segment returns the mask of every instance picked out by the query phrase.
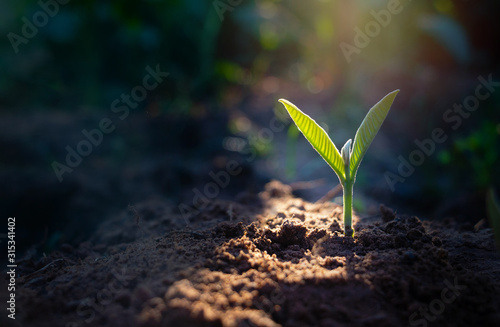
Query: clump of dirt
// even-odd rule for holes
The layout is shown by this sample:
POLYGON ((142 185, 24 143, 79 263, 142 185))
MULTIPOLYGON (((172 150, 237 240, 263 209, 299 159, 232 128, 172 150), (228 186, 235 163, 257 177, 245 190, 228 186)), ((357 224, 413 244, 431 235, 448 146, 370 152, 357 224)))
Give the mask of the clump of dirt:
POLYGON ((68 247, 41 259, 22 262, 17 301, 19 312, 18 326, 407 326, 497 326, 500 321, 500 304, 499 285, 500 257, 495 248, 491 230, 463 231, 459 224, 423 221, 418 218, 396 214, 389 208, 382 206, 376 219, 355 219, 355 238, 344 238, 342 228, 342 207, 329 203, 314 204, 292 196, 290 187, 273 180, 258 196, 242 195, 237 202, 216 201, 196 215, 186 220, 165 204, 153 201, 135 206, 136 218, 126 212, 103 224, 92 239, 77 248, 68 247))

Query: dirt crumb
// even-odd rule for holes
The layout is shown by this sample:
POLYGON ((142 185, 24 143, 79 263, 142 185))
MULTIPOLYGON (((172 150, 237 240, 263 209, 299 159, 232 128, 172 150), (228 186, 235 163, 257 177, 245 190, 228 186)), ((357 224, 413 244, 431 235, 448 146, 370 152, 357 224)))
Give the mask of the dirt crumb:
POLYGON ((355 238, 345 238, 342 233, 342 208, 332 203, 313 204, 292 196, 290 186, 273 181, 257 196, 241 196, 239 201, 215 201, 185 227, 182 217, 175 215, 173 210, 157 203, 139 203, 134 207, 141 218, 139 231, 136 223, 126 212, 103 224, 91 240, 77 248, 65 247, 63 251, 24 264, 17 292, 17 305, 23 309, 16 320, 17 326, 221 326, 225 327, 254 326, 408 326, 413 318, 440 326, 497 326, 500 319, 500 277, 500 257, 496 251, 491 230, 483 228, 476 231, 464 230, 452 221, 445 223, 424 221, 416 217, 401 215, 382 205, 380 219, 367 222, 354 218, 355 238), (435 310, 436 301, 443 303, 444 309, 432 315, 433 321, 427 321, 421 310, 435 310), (444 303, 441 294, 451 294, 454 299, 444 303), (227 216, 230 207, 232 220, 227 216))

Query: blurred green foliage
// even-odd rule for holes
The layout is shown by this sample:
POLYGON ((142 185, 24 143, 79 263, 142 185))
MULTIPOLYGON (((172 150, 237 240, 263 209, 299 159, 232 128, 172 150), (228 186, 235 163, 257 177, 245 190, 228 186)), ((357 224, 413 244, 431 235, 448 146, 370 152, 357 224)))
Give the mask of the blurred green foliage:
POLYGON ((455 177, 455 185, 463 184, 464 180, 468 180, 466 184, 474 188, 485 191, 489 187, 495 185, 500 185, 500 176, 496 170, 500 161, 498 149, 500 149, 500 123, 495 123, 491 121, 481 121, 479 127, 468 135, 460 136, 452 142, 452 146, 439 152, 438 158, 439 162, 447 169, 450 177, 455 177), (469 170, 471 172, 466 175, 459 173, 469 170))
MULTIPOLYGON (((2 104, 10 106, 54 106, 84 104, 90 106, 107 104, 122 91, 140 83, 146 66, 160 64, 163 70, 169 72, 171 77, 158 92, 167 103, 179 98, 190 98, 192 94, 208 84, 220 22, 210 3, 192 0, 176 1, 90 1, 72 1, 65 5, 60 5, 59 12, 49 20, 27 44, 21 44, 19 53, 15 54, 9 42, 4 38, 0 48, 2 64, 5 70, 1 77, 2 93, 2 104)), ((22 17, 32 19, 34 13, 42 10, 37 2, 23 1, 3 3, 3 14, 10 19, 0 22, 0 32, 5 35, 10 32, 22 35, 22 17)))
MULTIPOLYGON (((385 168, 394 169, 397 156, 413 149, 412 139, 428 136, 428 131, 442 124, 442 112, 469 93, 479 75, 492 73, 496 80, 500 77, 497 16, 500 12, 500 2, 490 0, 468 1, 459 0, 401 1, 402 12, 391 17, 391 22, 348 62, 339 46, 341 42, 354 43, 355 28, 364 29, 373 19, 373 13, 386 9, 389 1, 354 0, 350 1, 316 0, 308 1, 276 0, 242 1, 220 16, 214 8, 214 1, 183 0, 113 1, 72 1, 59 7, 59 12, 26 44, 21 44, 19 54, 14 52, 7 36, 11 32, 21 34, 23 16, 29 19, 41 8, 37 1, 19 0, 0 3, 0 66, 0 106, 2 110, 83 110, 107 111, 112 101, 142 81, 145 67, 159 65, 169 76, 148 98, 144 106, 155 107, 159 114, 166 112, 201 119, 214 111, 228 110, 230 118, 227 132, 250 139, 268 122, 257 121, 272 109, 278 97, 297 98, 313 113, 331 126, 342 126, 329 132, 341 144, 346 138, 346 132, 356 128, 366 113, 365 107, 390 90, 401 88, 401 97, 384 127, 385 141, 385 168), (252 120, 252 128, 242 131, 232 128, 233 112, 252 120), (255 105, 250 100, 262 95, 264 100, 255 105)), ((427 183, 442 196, 461 183, 483 190, 499 181, 495 169, 499 156, 498 115, 499 97, 495 96, 458 130, 433 158, 417 169, 424 180, 415 177, 405 182, 418 186, 398 189, 399 194, 409 189, 408 198, 417 198, 428 190, 427 183), (448 173, 443 177, 443 166, 448 173)), ((324 174, 318 162, 307 165, 290 165, 290 156, 307 146, 289 129, 288 164, 280 178, 303 179, 299 170, 306 166, 310 179, 319 178, 324 174)), ((374 174, 360 176, 359 186, 364 188, 383 183, 379 169, 374 174)), ((253 149, 259 156, 272 155, 281 148, 272 144, 254 142, 253 149)), ((372 163, 384 161, 379 158, 372 163)))

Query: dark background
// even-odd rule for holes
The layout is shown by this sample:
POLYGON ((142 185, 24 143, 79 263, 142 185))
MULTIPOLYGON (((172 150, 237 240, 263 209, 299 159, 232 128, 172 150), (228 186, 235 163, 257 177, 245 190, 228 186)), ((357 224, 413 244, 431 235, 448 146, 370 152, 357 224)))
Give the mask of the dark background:
POLYGON ((485 217, 485 191, 499 185, 500 92, 498 88, 455 130, 443 118, 443 114, 475 91, 480 75, 500 82, 500 35, 499 31, 500 3, 496 1, 401 1, 402 10, 361 49, 347 60, 339 46, 343 42, 354 44, 355 28, 364 30, 374 18, 370 11, 387 10, 388 1, 193 1, 73 1, 48 8, 54 15, 46 15, 38 2, 20 0, 0 3, 0 182, 0 217, 16 216, 17 239, 20 250, 37 243, 37 249, 48 252, 65 243, 77 244, 87 238, 95 226, 111 215, 124 214, 134 219, 134 203, 159 199, 177 208, 180 203, 192 204, 195 188, 202 191, 211 179, 209 173, 223 171, 228 161, 236 160, 242 169, 216 198, 234 199, 237 194, 259 192, 266 181, 275 178, 294 185, 297 195, 314 202, 339 183, 336 176, 288 121, 277 99, 289 99, 327 128, 338 149, 353 135, 370 107, 393 89, 401 90, 386 120, 360 167, 355 188, 355 210, 362 216, 374 214, 381 202, 405 213, 431 219, 457 218, 474 224, 485 217), (393 192, 386 181, 385 172, 397 173, 400 157, 407 158, 417 148, 413 140, 429 138, 435 128, 443 128, 447 137, 393 192), (60 182, 52 167, 54 162, 65 164, 68 146, 74 149, 85 137, 81 130, 94 130, 105 117, 116 127, 60 182), (114 101, 141 85, 148 66, 169 73, 122 121, 112 108, 114 101), (23 36, 26 22, 35 18, 40 19, 35 35, 23 36), (13 33, 25 40, 13 48, 13 33))

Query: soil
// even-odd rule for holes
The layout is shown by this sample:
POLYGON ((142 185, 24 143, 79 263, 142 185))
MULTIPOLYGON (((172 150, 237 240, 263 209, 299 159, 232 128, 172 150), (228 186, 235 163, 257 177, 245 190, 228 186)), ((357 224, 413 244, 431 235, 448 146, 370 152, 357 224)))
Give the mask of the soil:
POLYGON ((355 217, 355 238, 344 238, 342 228, 342 207, 332 203, 310 203, 293 196, 291 187, 272 180, 258 196, 250 193, 240 194, 235 201, 218 200, 185 220, 175 209, 162 201, 153 200, 138 204, 102 224, 91 238, 76 248, 68 245, 40 259, 29 258, 19 263, 16 294, 16 319, 14 324, 2 314, 2 325, 28 326, 341 326, 498 326, 500 321, 500 256, 496 250, 491 229, 478 226, 473 230, 450 219, 439 222, 423 221, 416 217, 401 215, 382 205, 379 215, 362 219, 355 217))

